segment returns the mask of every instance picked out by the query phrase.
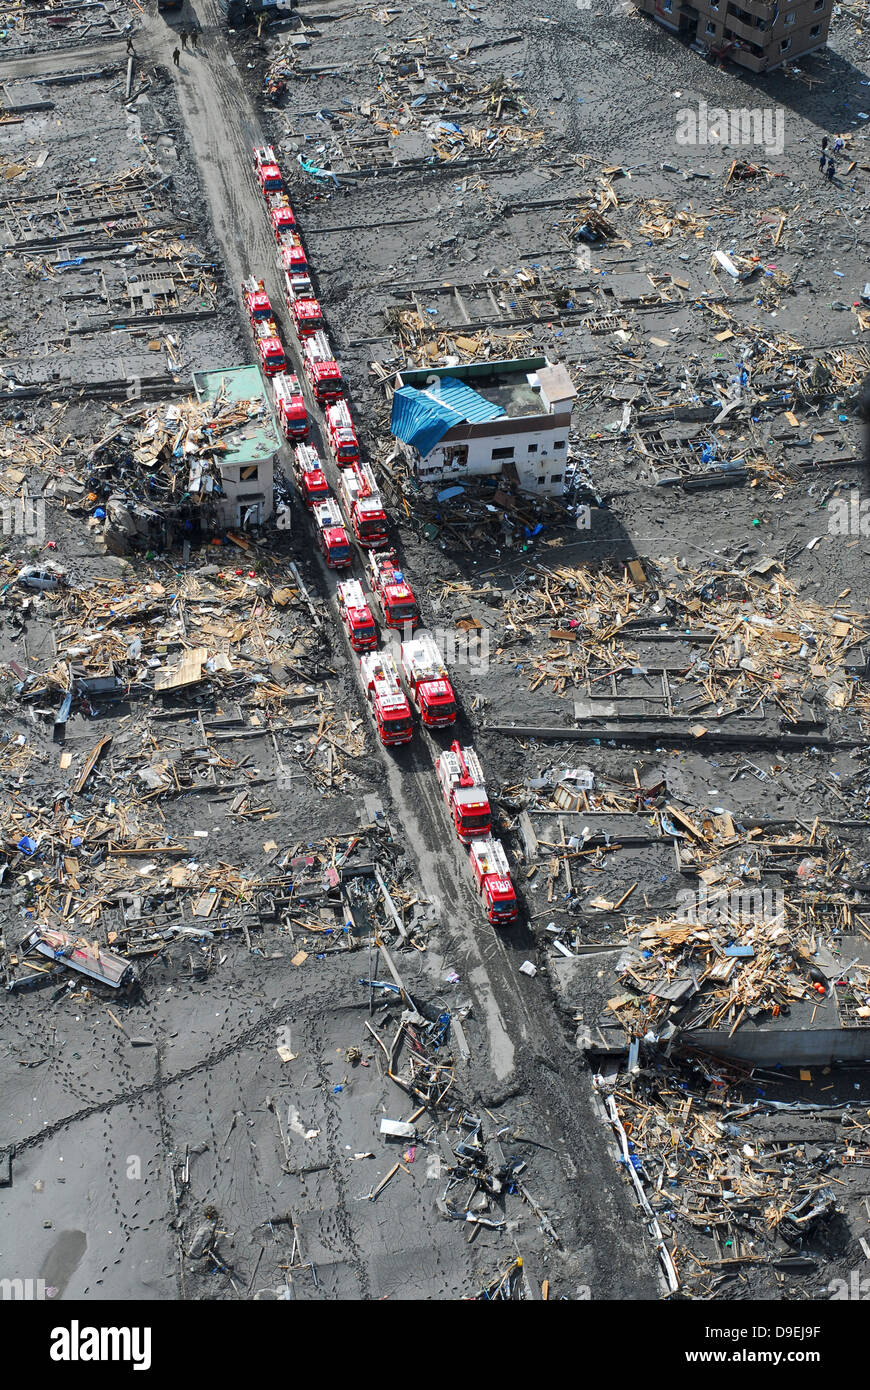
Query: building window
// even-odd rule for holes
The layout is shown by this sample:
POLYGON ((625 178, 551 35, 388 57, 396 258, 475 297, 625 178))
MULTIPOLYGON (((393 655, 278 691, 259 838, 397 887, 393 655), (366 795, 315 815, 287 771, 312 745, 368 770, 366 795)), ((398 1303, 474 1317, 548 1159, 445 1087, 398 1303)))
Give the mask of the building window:
POLYGON ((663 9, 666 14, 671 14, 673 7, 672 0, 663 0, 663 9))
POLYGON ((794 24, 795 20, 795 13, 791 12, 785 16, 785 20, 784 21, 785 25, 794 24))
POLYGON ((528 444, 528 453, 533 454, 538 452, 538 443, 528 444))
POLYGON ((566 447, 566 440, 559 440, 554 442, 553 446, 554 450, 565 449, 566 447))
POLYGON ((780 42, 780 52, 786 52, 790 49, 792 41, 790 37, 787 39, 785 39, 780 42))
POLYGON ((563 475, 560 473, 551 476, 550 480, 551 484, 561 483, 563 475))
POLYGON ((711 21, 707 23, 705 32, 709 35, 715 35, 716 31, 716 26, 714 22, 711 21))
POLYGON ((491 455, 492 461, 503 460, 513 460, 515 451, 513 446, 493 449, 491 455))
POLYGON ((813 26, 810 31, 810 37, 815 38, 820 36, 821 26, 817 24, 813 26))
POLYGON ((537 478, 537 486, 543 486, 546 481, 545 476, 542 475, 537 478))
POLYGON ((814 10, 818 11, 822 10, 825 6, 826 0, 815 0, 814 10))

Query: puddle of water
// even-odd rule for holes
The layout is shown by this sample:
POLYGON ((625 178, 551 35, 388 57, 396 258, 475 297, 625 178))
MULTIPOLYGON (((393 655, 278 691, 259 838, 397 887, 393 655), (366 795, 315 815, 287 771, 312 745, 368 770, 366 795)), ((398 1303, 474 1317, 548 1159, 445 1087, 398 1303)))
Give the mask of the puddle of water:
POLYGON ((62 1296, 66 1286, 77 1268, 86 1250, 87 1240, 85 1233, 73 1229, 61 1233, 48 1253, 40 1271, 40 1276, 47 1286, 56 1288, 58 1292, 56 1296, 62 1296))

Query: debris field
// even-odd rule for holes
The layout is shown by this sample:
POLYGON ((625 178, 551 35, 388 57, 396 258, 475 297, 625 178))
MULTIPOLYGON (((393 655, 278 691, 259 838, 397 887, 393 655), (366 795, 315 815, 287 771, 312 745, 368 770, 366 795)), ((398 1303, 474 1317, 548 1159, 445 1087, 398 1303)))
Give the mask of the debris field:
POLYGON ((300 0, 288 17, 229 30, 215 0, 179 9, 12 7, 0 89, 0 262, 8 288, 0 320, 0 649, 4 1031, 0 1275, 42 1277, 57 1299, 818 1299, 870 1255, 865 1187, 870 976, 867 549, 862 389, 867 377, 868 30, 842 5, 827 49, 752 84, 752 100, 784 115, 783 147, 680 145, 674 131, 680 107, 750 101, 729 64, 708 65, 625 3, 586 12, 563 0, 538 17, 512 0, 355 6, 300 0), (566 366, 577 391, 560 495, 524 493, 514 473, 424 483, 389 428, 399 372, 540 357, 566 366), (264 516, 223 511, 234 451, 274 429, 275 464, 264 516), (486 838, 464 834, 445 773, 451 749, 475 750, 490 820, 486 838), (385 542, 367 543, 339 451, 383 505, 385 542), (313 460, 299 452, 273 383, 295 374, 313 460), (262 392, 203 394, 202 380, 258 362, 262 392), (314 366, 321 332, 340 373, 349 437, 314 366), (833 186, 816 171, 821 134, 843 138, 833 186), (389 580, 411 590, 410 632, 389 610, 389 580), (423 688, 444 678, 456 706, 440 721, 423 688), (347 579, 361 579, 369 618, 351 619, 347 579), (445 669, 426 669, 425 632, 440 633, 445 669), (186 23, 202 35, 175 66, 171 50, 186 23), (335 513, 305 494, 317 464, 335 513), (373 661, 358 633, 371 618, 381 644, 373 661))

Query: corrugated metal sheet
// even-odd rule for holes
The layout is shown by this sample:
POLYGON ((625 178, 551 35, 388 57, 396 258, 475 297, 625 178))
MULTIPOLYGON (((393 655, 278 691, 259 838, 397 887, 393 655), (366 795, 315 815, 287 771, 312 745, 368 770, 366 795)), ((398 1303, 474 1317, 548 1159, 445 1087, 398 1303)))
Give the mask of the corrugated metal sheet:
POLYGON ((454 411, 462 420, 473 423, 480 423, 489 421, 504 415, 505 411, 502 407, 494 404, 461 380, 451 377, 442 377, 425 390, 425 395, 454 411))
POLYGON ((416 448, 424 458, 454 425, 464 422, 479 423, 489 421, 505 414, 503 408, 495 405, 457 379, 446 376, 425 390, 404 386, 394 393, 391 423, 391 431, 394 436, 416 448))
POLYGON ((437 405, 423 393, 411 387, 402 387, 394 393, 391 422, 391 431, 394 436, 415 448, 425 457, 457 420, 455 413, 437 405))

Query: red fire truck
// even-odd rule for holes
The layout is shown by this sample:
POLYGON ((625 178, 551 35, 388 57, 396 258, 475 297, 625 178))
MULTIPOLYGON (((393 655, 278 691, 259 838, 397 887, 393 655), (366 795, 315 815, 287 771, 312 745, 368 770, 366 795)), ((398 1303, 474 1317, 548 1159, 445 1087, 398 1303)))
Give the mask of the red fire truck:
POLYGON ((255 147, 253 151, 254 167, 259 186, 264 195, 284 192, 284 183, 280 168, 277 161, 274 150, 270 145, 263 147, 255 147))
POLYGON ((456 698, 439 650, 433 638, 426 633, 401 645, 401 668, 411 696, 419 711, 424 725, 431 728, 442 728, 454 724, 457 713, 456 698))
POLYGON ((361 678, 380 740, 386 746, 402 744, 410 741, 413 737, 413 725, 411 711, 401 687, 395 665, 388 653, 372 652, 360 658, 361 678))
POLYGON ((292 373, 281 373, 272 378, 275 407, 283 433, 288 440, 304 440, 308 434, 308 420, 300 384, 296 375, 292 373))
POLYGON ((249 276, 242 281, 242 290, 245 307, 252 325, 255 326, 258 321, 269 320, 274 317, 270 301, 265 289, 264 281, 253 276, 249 276))
POLYGON ((271 377, 284 372, 287 366, 286 355, 273 318, 255 321, 253 325, 256 345, 262 368, 266 375, 271 377))
POLYGON ((337 587, 337 597, 339 609, 343 621, 352 647, 355 652, 363 652, 372 650, 376 647, 378 639, 377 630, 361 584, 355 579, 339 583, 337 587))
POLYGON ((323 328, 325 322, 321 305, 317 299, 309 297, 292 299, 289 306, 297 336, 301 341, 311 336, 323 328))
POLYGON ((339 367, 332 354, 332 350, 326 334, 320 331, 303 341, 303 358, 305 371, 317 402, 324 406, 339 400, 343 396, 344 386, 339 367))
POLYGON ((310 444, 300 444, 294 449, 293 460, 293 472, 298 491, 306 507, 310 510, 317 504, 325 501, 330 498, 330 489, 322 467, 321 461, 315 449, 310 444))
POLYGON ((492 836, 472 839, 469 845, 469 859, 478 889, 483 901, 489 922, 495 925, 504 925, 517 919, 518 905, 506 855, 501 842, 492 836))
POLYGON ((374 484, 373 476, 365 464, 339 469, 339 496, 346 519, 360 544, 369 550, 385 545, 387 541, 387 519, 380 496, 374 484))
POLYGON ((491 810, 486 791, 483 771, 475 751, 469 747, 463 748, 458 741, 454 741, 449 751, 443 752, 436 761, 436 770, 444 799, 450 811, 457 835, 461 842, 466 843, 474 837, 487 837, 491 830, 491 810))
POLYGON ((292 209, 288 203, 276 201, 270 208, 270 216, 271 224, 277 245, 280 247, 285 240, 294 235, 295 221, 295 216, 292 209))
POLYGON ((289 309, 295 297, 313 297, 313 290, 306 255, 298 236, 290 234, 283 240, 278 249, 279 268, 285 275, 285 297, 289 309))
POLYGON ((350 567, 352 563, 352 551, 342 521, 340 510, 334 499, 331 498, 313 505, 312 512, 318 528, 319 541, 327 566, 332 569, 341 569, 350 567))
POLYGON ((387 627, 403 630, 406 624, 410 624, 411 630, 420 623, 419 609, 413 591, 405 581, 403 572, 395 566, 395 551, 390 550, 382 552, 372 551, 368 557, 370 583, 387 627))
POLYGON ((358 462, 360 455, 359 445, 351 414, 347 402, 342 400, 328 407, 325 412, 328 438, 335 460, 340 467, 358 462))

